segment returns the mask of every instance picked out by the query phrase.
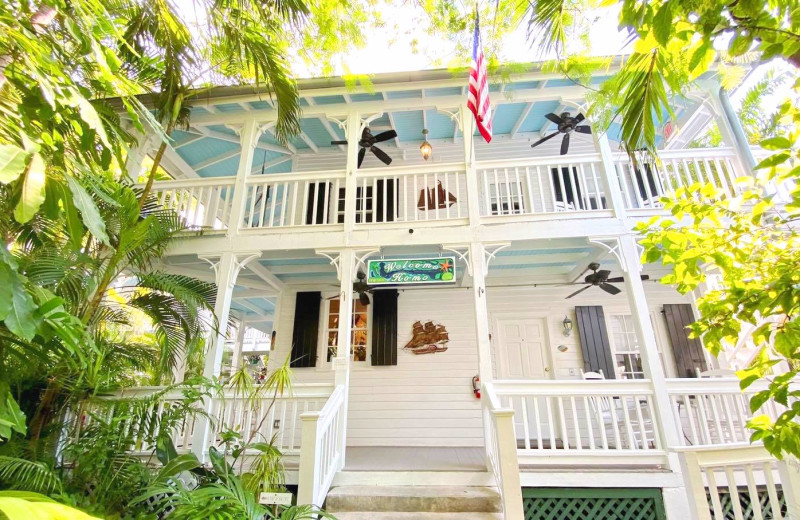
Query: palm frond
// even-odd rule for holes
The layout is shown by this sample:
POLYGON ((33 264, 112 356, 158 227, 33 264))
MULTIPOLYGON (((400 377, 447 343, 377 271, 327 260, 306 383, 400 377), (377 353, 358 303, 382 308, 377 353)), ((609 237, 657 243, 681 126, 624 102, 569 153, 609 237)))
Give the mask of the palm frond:
POLYGON ((16 489, 48 494, 55 492, 63 492, 63 485, 60 477, 54 470, 42 462, 32 461, 20 458, 5 456, 0 456, 0 480, 12 489, 16 489))

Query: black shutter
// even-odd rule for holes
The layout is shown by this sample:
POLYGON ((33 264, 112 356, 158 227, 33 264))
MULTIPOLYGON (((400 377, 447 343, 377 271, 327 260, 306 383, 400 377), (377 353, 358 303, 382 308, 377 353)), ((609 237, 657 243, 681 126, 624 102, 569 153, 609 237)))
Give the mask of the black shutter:
POLYGON ((665 304, 663 308, 666 321, 668 334, 670 339, 676 363, 678 377, 696 377, 696 370, 706 371, 708 368, 702 342, 696 338, 690 339, 688 335, 690 331, 687 327, 696 321, 691 304, 665 304))
POLYGON ((316 366, 321 297, 321 292, 297 292, 296 297, 290 366, 295 368, 316 366))
POLYGON ((645 175, 643 176, 640 168, 636 168, 635 175, 640 196, 644 202, 645 201, 652 197, 660 197, 663 192, 660 188, 660 183, 657 177, 657 171, 649 164, 644 164, 645 175))
POLYGON ((397 289, 376 291, 372 296, 372 318, 373 322, 372 333, 372 352, 371 365, 378 366, 397 365, 397 338, 398 326, 397 322, 398 294, 397 289))
POLYGON ((375 196, 376 203, 375 208, 376 212, 374 222, 390 222, 394 221, 398 195, 396 188, 397 179, 377 179, 375 188, 377 192, 375 196), (385 219, 384 216, 384 207, 385 209, 385 219))
POLYGON ((578 178, 577 168, 573 167, 571 176, 569 167, 563 167, 561 168, 552 168, 551 171, 553 182, 553 188, 555 192, 555 200, 564 203, 564 197, 566 197, 566 203, 571 204, 576 208, 584 209, 583 206, 581 188, 578 178), (574 200, 577 194, 578 201, 574 200), (563 194, 562 191, 562 183, 563 185, 563 194))
MULTIPOLYGON (((306 225, 319 224, 324 224, 328 223, 328 217, 325 213, 326 201, 329 197, 330 193, 330 183, 321 182, 319 183, 309 183, 308 188, 307 208, 306 217, 306 225), (316 216, 315 213, 315 206, 316 208, 316 216)), ((329 211, 331 206, 328 205, 329 211)))
POLYGON ((584 371, 599 372, 601 369, 606 379, 616 379, 616 372, 614 360, 611 352, 604 314, 602 306, 577 306, 575 309, 584 363, 584 371))

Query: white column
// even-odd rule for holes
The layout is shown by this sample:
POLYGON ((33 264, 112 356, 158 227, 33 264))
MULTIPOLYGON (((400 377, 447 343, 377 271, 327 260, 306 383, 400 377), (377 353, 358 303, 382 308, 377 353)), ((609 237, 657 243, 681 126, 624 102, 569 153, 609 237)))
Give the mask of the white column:
POLYGON ((459 115, 464 142, 464 158, 466 169, 467 201, 468 205, 468 215, 471 228, 476 229, 480 223, 480 185, 477 174, 477 169, 475 165, 474 142, 474 117, 465 104, 460 107, 459 115))
POLYGON ((784 460, 778 461, 778 469, 780 477, 782 489, 787 507, 787 519, 800 519, 800 461, 794 457, 786 456, 784 460))
POLYGON ((353 304, 353 285, 355 265, 355 254, 353 250, 343 250, 339 257, 340 281, 340 298, 337 351, 336 358, 332 360, 335 373, 335 386, 344 386, 344 403, 340 428, 341 456, 341 466, 344 466, 346 455, 346 438, 349 403, 349 384, 351 356, 350 352, 352 336, 353 304))
POLYGON ((491 349, 489 335, 490 331, 485 283, 487 268, 484 245, 480 242, 470 243, 469 258, 472 268, 473 284, 473 296, 475 312, 475 322, 476 340, 478 352, 479 376, 482 383, 490 383, 492 379, 491 349))
POLYGON ((126 158, 125 169, 125 173, 132 182, 137 182, 138 177, 142 169, 144 159, 153 147, 153 142, 154 136, 151 134, 137 134, 137 144, 130 147, 126 158))
POLYGON ((246 181, 252 167, 253 157, 255 147, 262 131, 255 119, 250 119, 245 122, 240 132, 240 136, 241 152, 233 192, 231 211, 229 219, 229 223, 228 236, 236 236, 243 222, 245 207, 247 200, 247 188, 246 181))
POLYGON ((231 361, 231 374, 232 374, 239 370, 243 365, 243 344, 247 327, 244 322, 240 321, 238 325, 235 339, 231 361))
POLYGON ((346 122, 346 139, 348 143, 347 148, 345 189, 344 224, 345 237, 346 243, 349 243, 349 237, 355 226, 356 212, 357 186, 358 181, 357 170, 357 162, 359 147, 358 143, 361 133, 361 120, 358 112, 353 111, 348 116, 346 122))
POLYGON ((625 203, 616 169, 610 144, 606 133, 592 133, 593 138, 597 152, 600 154, 602 163, 601 174, 602 182, 607 203, 613 211, 615 217, 620 218, 625 218, 626 214, 625 203))
POLYGON ((226 339, 226 331, 229 318, 233 291, 240 264, 238 264, 236 255, 229 252, 222 254, 216 266, 216 278, 217 292, 215 301, 214 312, 217 323, 217 331, 211 335, 211 344, 205 356, 203 375, 208 378, 219 376, 221 368, 222 356, 226 339))
MULTIPOLYGON (((626 291, 635 325, 637 338, 645 377, 652 382, 654 393, 654 404, 661 438, 666 448, 680 446, 681 435, 679 426, 675 420, 666 386, 665 374, 659 354, 656 338, 651 320, 643 284, 640 278, 641 262, 634 235, 619 236, 619 246, 623 265, 626 291)), ((679 471, 678 461, 672 453, 670 461, 671 468, 675 471, 679 471)))

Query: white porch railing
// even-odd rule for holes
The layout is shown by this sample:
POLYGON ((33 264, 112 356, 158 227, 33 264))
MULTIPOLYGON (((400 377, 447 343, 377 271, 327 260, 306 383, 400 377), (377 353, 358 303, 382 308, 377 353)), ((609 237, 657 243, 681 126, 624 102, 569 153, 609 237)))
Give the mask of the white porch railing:
POLYGON ((513 423, 514 410, 510 408, 503 408, 495 391, 493 383, 483 383, 482 388, 483 395, 482 404, 484 411, 484 418, 488 423, 485 429, 486 434, 487 464, 492 473, 501 496, 504 518, 511 520, 522 520, 524 516, 519 469, 513 423))
MULTIPOLYGON (((744 392, 740 390, 738 378, 726 378, 692 379, 667 379, 667 386, 676 420, 681 427, 684 443, 689 446, 735 444, 749 441, 751 432, 746 427, 747 419, 753 415, 750 411, 749 405, 750 397, 766 387, 755 383, 744 392)), ((768 401, 758 413, 764 413, 775 419, 782 412, 774 401, 768 401)))
POLYGON ((246 191, 244 199, 245 208, 241 225, 241 229, 315 226, 342 223, 344 214, 344 171, 323 171, 316 172, 255 176, 249 177, 246 182, 246 191))
POLYGON ((178 180, 158 181, 153 184, 152 192, 161 206, 178 212, 183 223, 190 228, 208 228, 219 230, 228 229, 232 205, 234 181, 234 177, 222 178, 199 178, 178 180))
POLYGON ((239 433, 244 442, 269 442, 275 437, 275 445, 284 455, 295 456, 300 454, 302 423, 303 414, 317 412, 322 409, 332 392, 332 384, 298 384, 293 386, 291 394, 273 396, 268 391, 255 399, 232 394, 228 390, 224 396, 213 399, 211 412, 212 422, 212 429, 210 437, 214 446, 220 448, 221 442, 217 435, 224 430, 231 430, 239 433))
POLYGON ((468 218, 465 167, 461 164, 441 164, 418 166, 400 169, 394 168, 378 168, 361 170, 357 172, 355 224, 359 225, 377 223, 400 222, 435 221, 468 218))
POLYGON ((682 448, 678 450, 683 474, 689 492, 692 520, 726 520, 732 518, 736 520, 776 520, 800 518, 800 467, 796 461, 778 461, 759 445, 740 445, 720 447, 700 447, 682 448))
POLYGON ((625 204, 627 209, 654 209, 663 207, 659 199, 668 193, 680 187, 687 187, 697 183, 710 183, 724 192, 726 196, 735 196, 739 191, 734 179, 743 174, 735 169, 736 154, 732 149, 720 148, 704 149, 666 150, 660 153, 660 165, 648 163, 634 165, 626 155, 616 155, 615 160, 616 173, 625 204))
POLYGON ((336 472, 342 468, 344 463, 344 449, 345 409, 346 403, 344 386, 340 385, 332 393, 322 409, 317 412, 308 412, 301 415, 302 425, 302 444, 304 448, 300 455, 297 504, 311 504, 322 507, 336 472))
POLYGON ((664 464, 666 452, 658 433, 651 383, 647 380, 561 381, 544 380, 540 381, 512 381, 494 382, 501 404, 514 411, 514 431, 521 464, 543 465, 576 464, 608 464, 612 458, 615 464, 650 465, 664 464))
POLYGON ((560 212, 577 212, 608 209, 609 205, 603 186, 602 162, 599 154, 548 157, 509 161, 493 161, 479 163, 477 170, 481 204, 481 216, 527 215, 560 212))

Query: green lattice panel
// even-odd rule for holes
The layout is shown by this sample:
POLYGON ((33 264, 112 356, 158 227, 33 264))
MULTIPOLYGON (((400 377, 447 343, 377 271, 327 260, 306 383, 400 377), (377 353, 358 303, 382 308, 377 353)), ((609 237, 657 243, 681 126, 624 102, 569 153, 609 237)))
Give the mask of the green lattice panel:
MULTIPOLYGON (((735 516, 729 491, 726 489, 719 489, 720 503, 723 514, 723 519, 715 519, 713 508, 710 495, 707 495, 712 518, 716 520, 735 520, 735 516)), ((739 501, 742 509, 744 520, 755 520, 756 516, 754 515, 749 490, 745 487, 740 487, 738 490, 739 501)), ((758 489, 758 496, 761 507, 762 515, 764 520, 773 520, 776 518, 771 508, 768 492, 764 489, 758 489)), ((781 511, 781 517, 785 518, 787 513, 785 500, 782 492, 779 487, 777 492, 781 511)))
POLYGON ((611 489, 601 488, 597 489, 581 488, 523 488, 523 503, 526 520, 666 520, 660 489, 611 489))

